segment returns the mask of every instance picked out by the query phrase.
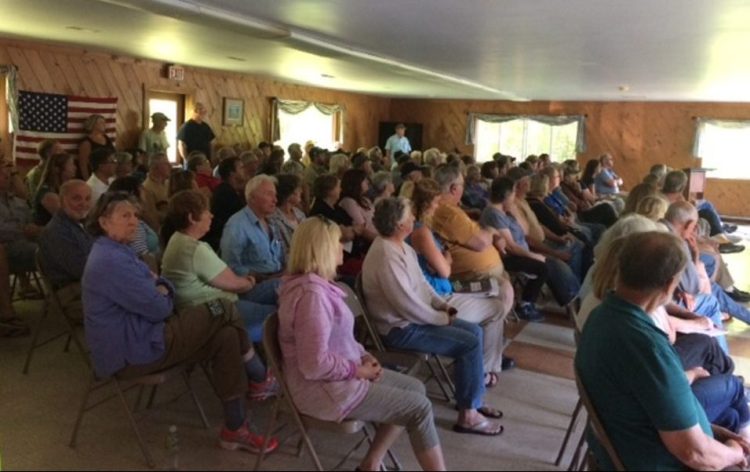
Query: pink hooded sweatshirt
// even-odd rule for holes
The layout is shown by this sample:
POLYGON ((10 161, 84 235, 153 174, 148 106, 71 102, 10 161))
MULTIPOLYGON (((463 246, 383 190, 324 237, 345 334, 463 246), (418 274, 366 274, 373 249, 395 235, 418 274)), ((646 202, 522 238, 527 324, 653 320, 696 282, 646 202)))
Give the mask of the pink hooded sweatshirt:
POLYGON ((279 341, 282 353, 285 376, 294 403, 302 413, 319 419, 339 422, 345 419, 350 412, 362 402, 369 388, 369 381, 355 378, 356 369, 366 351, 353 337, 354 317, 345 302, 345 293, 334 284, 315 274, 285 276, 279 294, 279 341))

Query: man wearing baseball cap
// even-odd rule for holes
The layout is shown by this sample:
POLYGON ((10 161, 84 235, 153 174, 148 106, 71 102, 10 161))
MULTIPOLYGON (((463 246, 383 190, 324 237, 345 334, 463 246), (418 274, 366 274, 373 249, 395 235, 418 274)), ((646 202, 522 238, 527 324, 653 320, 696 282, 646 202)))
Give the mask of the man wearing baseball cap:
POLYGON ((167 123, 170 119, 163 113, 157 112, 151 115, 152 124, 151 128, 142 132, 139 142, 139 148, 144 150, 148 156, 157 153, 162 152, 166 153, 169 146, 169 143, 165 131, 167 123))
POLYGON ((401 151, 406 154, 409 154, 412 150, 409 140, 405 135, 406 126, 402 123, 398 123, 395 128, 395 134, 388 139, 385 145, 385 149, 386 155, 392 159, 397 151, 401 151))

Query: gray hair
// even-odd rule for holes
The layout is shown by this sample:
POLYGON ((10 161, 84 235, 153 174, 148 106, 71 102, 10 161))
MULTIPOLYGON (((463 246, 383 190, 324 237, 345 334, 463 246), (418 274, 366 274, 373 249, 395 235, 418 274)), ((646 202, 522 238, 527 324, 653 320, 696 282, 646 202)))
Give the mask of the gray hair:
POLYGON ((152 169, 164 161, 168 161, 167 155, 162 152, 157 152, 152 154, 148 158, 148 165, 149 169, 152 169))
POLYGON ((686 173, 680 170, 668 172, 664 178, 662 193, 677 193, 682 192, 687 184, 688 180, 686 173))
POLYGON ((401 197, 392 197, 383 199, 376 204, 373 219, 373 223, 381 237, 389 237, 395 234, 398 224, 402 222, 408 215, 411 210, 411 205, 408 199, 401 197))
POLYGON ((385 171, 379 171, 373 175, 372 180, 372 184, 373 188, 377 194, 381 194, 386 188, 388 184, 393 182, 393 178, 391 172, 385 171))
POLYGON ((63 199, 73 190, 78 187, 85 187, 91 189, 86 182, 82 180, 78 179, 73 179, 65 182, 60 186, 59 193, 61 199, 63 199))
POLYGON ((256 156, 255 152, 251 150, 249 150, 241 153, 239 157, 243 164, 247 164, 251 162, 258 162, 259 160, 258 156, 256 156))
POLYGON ((618 276, 618 283, 628 288, 644 292, 651 292, 665 289, 670 282, 683 271, 688 261, 688 257, 684 250, 684 243, 676 236, 670 233, 655 232, 633 234, 626 239, 618 258, 619 267, 618 276))
POLYGON ((460 171, 457 167, 449 165, 440 165, 435 170, 433 177, 440 187, 442 192, 446 193, 450 191, 450 187, 456 183, 461 175, 460 171))
POLYGON ((245 194, 246 200, 250 201, 250 197, 263 183, 268 182, 274 185, 274 188, 278 182, 278 181, 275 177, 264 174, 260 174, 255 176, 246 183, 245 190, 245 194))
POLYGON ((667 227, 644 216, 636 214, 630 214, 621 218, 611 227, 604 232, 594 250, 594 255, 597 260, 602 256, 604 252, 615 240, 637 233, 658 231, 665 232, 667 227))
POLYGON ((329 164, 329 168, 330 172, 337 175, 343 170, 347 170, 351 168, 351 162, 349 157, 345 154, 338 153, 333 155, 330 159, 329 164))
POLYGON ((673 224, 683 224, 689 221, 698 220, 698 213, 696 208, 691 203, 683 201, 678 201, 670 205, 665 215, 665 220, 673 224))

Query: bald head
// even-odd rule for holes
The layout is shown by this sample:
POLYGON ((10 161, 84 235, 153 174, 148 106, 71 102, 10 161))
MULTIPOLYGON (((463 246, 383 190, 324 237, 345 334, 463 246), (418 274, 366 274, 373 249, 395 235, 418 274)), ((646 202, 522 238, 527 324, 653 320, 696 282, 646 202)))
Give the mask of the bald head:
POLYGON ((61 210, 70 218, 79 222, 85 219, 92 206, 92 190, 84 180, 73 179, 62 184, 60 188, 61 210))

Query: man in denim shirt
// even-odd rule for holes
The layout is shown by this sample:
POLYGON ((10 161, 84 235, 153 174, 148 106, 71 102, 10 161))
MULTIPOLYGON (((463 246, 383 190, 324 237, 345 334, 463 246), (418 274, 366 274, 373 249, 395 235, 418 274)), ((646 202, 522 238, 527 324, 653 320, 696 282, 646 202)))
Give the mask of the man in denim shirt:
POLYGON ((246 300, 262 304, 277 305, 277 290, 280 284, 279 278, 285 267, 284 255, 278 231, 266 220, 276 210, 276 178, 262 174, 252 178, 247 184, 245 190, 247 206, 235 214, 227 221, 221 240, 221 257, 238 276, 252 276, 257 283, 254 289, 241 296, 246 300))

